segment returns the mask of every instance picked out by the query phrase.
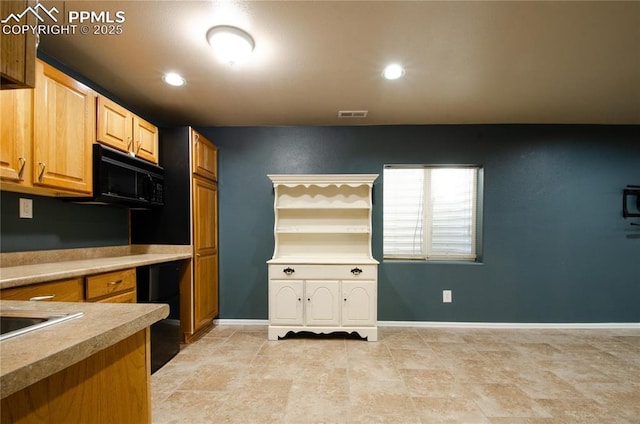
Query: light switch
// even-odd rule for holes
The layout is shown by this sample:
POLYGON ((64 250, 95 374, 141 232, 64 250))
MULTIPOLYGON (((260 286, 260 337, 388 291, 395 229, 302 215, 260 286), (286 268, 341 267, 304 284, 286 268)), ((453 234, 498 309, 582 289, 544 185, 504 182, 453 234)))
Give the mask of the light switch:
POLYGON ((19 200, 19 218, 24 218, 29 219, 33 218, 33 199, 21 198, 19 200))
POLYGON ((452 301, 452 291, 450 290, 443 290, 443 303, 451 303, 452 301))

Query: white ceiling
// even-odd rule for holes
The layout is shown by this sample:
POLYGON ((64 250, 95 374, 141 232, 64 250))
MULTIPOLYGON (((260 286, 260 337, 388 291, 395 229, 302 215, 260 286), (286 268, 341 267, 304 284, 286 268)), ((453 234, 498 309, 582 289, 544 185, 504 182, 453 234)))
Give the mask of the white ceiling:
MULTIPOLYGON (((320 1, 86 1, 64 2, 65 16, 72 10, 126 12, 121 35, 42 35, 40 49, 98 84, 148 117, 170 124, 210 126, 434 124, 484 123, 563 123, 640 124, 640 2, 604 2, 320 1), (211 53, 204 35, 211 26, 223 24, 236 25, 251 33, 257 45, 250 61, 232 66, 219 62, 211 53), (384 65, 394 60, 403 64, 407 72, 401 80, 387 81, 380 76, 384 65), (160 79, 165 71, 177 71, 187 78, 187 85, 181 88, 167 87, 160 79), (337 119, 337 110, 369 110, 367 119, 337 119)), ((45 6, 62 2, 41 1, 45 6)))

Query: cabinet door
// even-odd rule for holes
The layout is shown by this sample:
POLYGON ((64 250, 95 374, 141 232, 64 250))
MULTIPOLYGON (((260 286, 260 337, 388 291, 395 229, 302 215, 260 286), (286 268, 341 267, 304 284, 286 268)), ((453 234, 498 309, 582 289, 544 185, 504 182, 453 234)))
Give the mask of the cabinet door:
POLYGON ((151 162, 157 164, 159 159, 158 146, 158 130, 156 126, 134 115, 133 118, 133 135, 136 155, 140 158, 151 162))
POLYGON ((377 318, 377 310, 376 281, 342 281, 342 326, 362 326, 375 325, 377 318))
POLYGON ((30 182, 29 170, 31 166, 31 151, 33 116, 33 89, 0 90, 0 106, 2 119, 0 127, 0 177, 3 181, 22 182, 27 177, 30 182))
POLYGON ((118 104, 103 96, 99 95, 97 98, 97 141, 103 144, 107 145, 124 152, 132 151, 133 147, 132 131, 132 115, 129 111, 118 104))
POLYGON ((218 255, 201 255, 195 257, 194 303, 194 324, 196 331, 202 327, 211 323, 212 319, 218 315, 218 255))
POLYGON ((305 295, 306 299, 305 310, 306 325, 313 326, 335 326, 340 324, 340 314, 339 281, 329 281, 313 280, 305 282, 305 295))
POLYGON ((193 190, 194 214, 193 218, 194 232, 194 300, 195 330, 208 323, 218 314, 218 286, 217 215, 218 211, 217 184, 194 177, 193 184, 193 190))
MULTIPOLYGON (((3 33, 0 39, 0 52, 2 52, 2 59, 0 62, 0 72, 2 88, 12 88, 35 87, 36 36, 33 31, 22 31, 22 34, 9 34, 3 33)), ((11 14, 21 17, 21 24, 30 26, 37 25, 36 14, 32 13, 25 13, 28 7, 33 7, 38 3, 34 0, 26 0, 14 1, 2 0, 0 3, 0 15, 3 19, 7 18, 11 14)), ((6 26, 9 27, 11 20, 6 26)))
POLYGON ((273 280, 269 282, 269 320, 271 325, 303 325, 303 280, 289 280, 285 281, 273 280))
POLYGON ((212 180, 217 180, 217 147, 210 141, 192 129, 193 157, 193 173, 212 180))
POLYGON ((37 79, 36 88, 35 126, 33 184, 62 190, 88 194, 92 193, 92 144, 95 137, 95 96, 92 90, 49 65, 38 61, 36 75, 37 79))

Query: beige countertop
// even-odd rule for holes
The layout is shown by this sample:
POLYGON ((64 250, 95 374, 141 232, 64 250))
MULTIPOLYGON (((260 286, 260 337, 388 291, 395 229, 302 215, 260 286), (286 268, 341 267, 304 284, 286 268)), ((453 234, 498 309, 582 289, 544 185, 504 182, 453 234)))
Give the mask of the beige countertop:
POLYGON ((2 254, 2 266, 0 270, 0 289, 71 278, 171 261, 188 259, 192 257, 191 246, 124 246, 109 248, 69 249, 69 250, 25 252, 2 254))
POLYGON ((42 379, 50 376, 118 342, 168 316, 169 308, 166 304, 81 303, 59 302, 40 302, 0 300, 0 310, 9 310, 14 309, 34 311, 62 312, 66 313, 83 312, 82 316, 4 340, 0 342, 0 397, 4 398, 42 379))

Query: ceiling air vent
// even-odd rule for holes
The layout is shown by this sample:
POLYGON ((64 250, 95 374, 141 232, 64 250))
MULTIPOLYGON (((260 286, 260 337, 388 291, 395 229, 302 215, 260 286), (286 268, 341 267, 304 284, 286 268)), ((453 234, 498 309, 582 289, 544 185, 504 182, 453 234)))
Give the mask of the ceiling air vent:
POLYGON ((338 118, 365 118, 367 117, 368 111, 364 110, 343 110, 338 112, 338 118))

